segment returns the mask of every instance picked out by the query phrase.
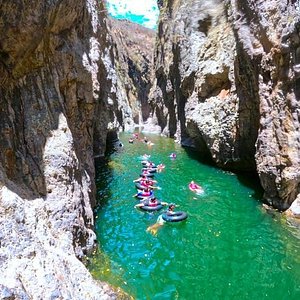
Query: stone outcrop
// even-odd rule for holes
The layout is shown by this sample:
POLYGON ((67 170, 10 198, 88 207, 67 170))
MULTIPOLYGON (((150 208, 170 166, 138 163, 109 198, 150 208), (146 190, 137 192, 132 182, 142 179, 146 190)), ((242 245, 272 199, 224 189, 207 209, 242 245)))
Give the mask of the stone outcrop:
POLYGON ((104 9, 101 2, 93 0, 15 1, 1 1, 0 24, 0 206, 0 299, 109 299, 119 297, 117 293, 105 284, 94 281, 89 273, 79 259, 93 249, 95 239, 92 206, 95 202, 94 163, 94 156, 104 154, 107 135, 123 126, 133 124, 131 110, 125 94, 114 70, 113 50, 105 21, 104 9))
POLYGON ((117 73, 130 105, 134 122, 136 124, 140 124, 144 122, 149 118, 150 108, 148 101, 148 96, 151 85, 151 76, 154 47, 155 37, 155 31, 144 27, 126 20, 120 20, 111 18, 109 24, 110 33, 112 36, 114 48, 116 68, 117 73))
POLYGON ((299 83, 300 44, 299 1, 281 1, 277 0, 263 1, 246 0, 238 1, 234 0, 220 1, 174 0, 176 1, 160 1, 160 18, 155 59, 155 82, 151 90, 151 101, 153 118, 161 127, 164 134, 176 137, 182 144, 195 147, 201 155, 212 158, 218 166, 227 169, 256 171, 264 188, 266 201, 275 207, 285 211, 298 196, 300 175, 299 164, 299 83))

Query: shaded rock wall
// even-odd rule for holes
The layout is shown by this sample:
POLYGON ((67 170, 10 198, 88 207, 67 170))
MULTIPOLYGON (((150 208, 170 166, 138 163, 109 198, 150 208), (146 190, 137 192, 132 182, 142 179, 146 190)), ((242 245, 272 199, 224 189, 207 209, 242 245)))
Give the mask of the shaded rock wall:
POLYGON ((84 266, 78 259, 93 249, 95 239, 92 206, 95 200, 94 165, 94 155, 102 155, 105 150, 107 132, 116 131, 124 122, 133 123, 127 98, 117 78, 112 57, 113 53, 105 22, 105 15, 96 11, 104 11, 102 4, 93 0, 72 1, 68 0, 56 1, 17 1, 1 1, 0 24, 0 204, 0 297, 7 299, 102 299, 117 298, 117 294, 104 284, 95 282, 84 266))
POLYGON ((204 1, 188 0, 160 1, 160 18, 155 59, 155 82, 151 90, 151 103, 153 112, 164 134, 176 137, 182 144, 195 147, 201 155, 210 157, 222 168, 238 170, 257 170, 265 193, 265 199, 276 208, 287 209, 299 193, 299 90, 299 1, 250 1, 222 1, 216 0, 204 1))
POLYGON ((155 31, 144 27, 126 20, 111 19, 109 23, 110 30, 113 40, 116 68, 119 77, 129 102, 131 108, 134 121, 137 124, 142 123, 148 119, 150 111, 150 107, 148 101, 148 96, 151 85, 151 77, 153 57, 153 53, 155 38, 155 31))

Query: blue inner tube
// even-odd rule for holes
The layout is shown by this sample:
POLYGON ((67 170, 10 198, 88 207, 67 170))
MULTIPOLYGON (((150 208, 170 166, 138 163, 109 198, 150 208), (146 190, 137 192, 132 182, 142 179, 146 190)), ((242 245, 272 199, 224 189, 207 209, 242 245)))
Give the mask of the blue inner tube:
POLYGON ((158 204, 155 206, 151 206, 147 204, 143 204, 145 205, 139 208, 146 211, 157 211, 163 208, 163 206, 159 201, 158 204))
POLYGON ((142 171, 147 171, 151 173, 155 173, 157 170, 157 168, 142 168, 142 171))
POLYGON ((151 191, 150 195, 146 196, 148 195, 142 195, 142 193, 139 193, 135 196, 139 199, 145 199, 153 196, 153 192, 151 191))
MULTIPOLYGON (((154 173, 150 173, 146 175, 145 176, 148 177, 154 177, 154 173)), ((140 176, 144 176, 144 174, 142 173, 141 172, 140 176)))
POLYGON ((172 214, 164 213, 162 215, 163 220, 167 222, 177 222, 182 221, 186 219, 187 219, 188 216, 186 212, 181 211, 177 211, 172 214))

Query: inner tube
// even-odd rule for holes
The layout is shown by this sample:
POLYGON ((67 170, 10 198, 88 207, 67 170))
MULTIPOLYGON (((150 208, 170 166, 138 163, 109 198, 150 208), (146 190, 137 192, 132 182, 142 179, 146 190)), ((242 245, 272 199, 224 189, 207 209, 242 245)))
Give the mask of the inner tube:
POLYGON ((142 168, 142 171, 147 171, 151 173, 155 173, 157 170, 157 168, 142 168))
POLYGON ((140 193, 139 193, 135 196, 139 199, 145 199, 153 196, 153 191, 150 191, 150 194, 145 194, 144 192, 140 193))
MULTIPOLYGON (((149 162, 147 161, 142 161, 142 165, 146 168, 147 168, 147 164, 149 164, 149 162)), ((153 163, 151 166, 151 168, 156 168, 156 165, 153 163)))
POLYGON ((155 206, 151 206, 147 204, 143 204, 145 205, 139 208, 146 211, 157 211, 163 208, 163 206, 159 201, 158 204, 155 206))
POLYGON ((188 216, 186 212, 181 211, 177 211, 172 214, 164 213, 162 215, 163 220, 167 222, 177 222, 182 221, 186 219, 187 219, 188 216))
POLYGON ((141 190, 145 190, 145 189, 149 188, 149 187, 139 184, 141 183, 136 183, 136 185, 135 185, 137 189, 141 190))
POLYGON ((140 176, 153 177, 154 177, 154 173, 150 173, 146 174, 141 173, 140 176))

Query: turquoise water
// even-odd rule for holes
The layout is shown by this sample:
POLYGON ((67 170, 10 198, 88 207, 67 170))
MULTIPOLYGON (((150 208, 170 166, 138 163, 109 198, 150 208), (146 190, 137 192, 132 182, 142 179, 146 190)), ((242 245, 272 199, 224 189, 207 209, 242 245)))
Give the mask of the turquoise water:
POLYGON ((169 139, 151 135, 151 140, 156 144, 150 148, 141 142, 133 144, 127 142, 129 136, 122 133, 121 138, 125 146, 121 151, 114 153, 103 162, 99 163, 97 179, 99 206, 96 211, 96 230, 99 241, 99 251, 91 260, 90 270, 95 277, 121 287, 137 299, 300 299, 300 248, 296 229, 288 227, 280 216, 267 214, 258 200, 261 196, 261 192, 256 182, 250 178, 217 169, 209 165, 201 163, 195 159, 195 154, 189 153, 169 139), (166 166, 165 172, 155 175, 161 190, 154 192, 159 199, 181 205, 177 209, 186 211, 189 216, 187 220, 179 223, 167 223, 159 228, 156 237, 145 230, 155 223, 159 213, 148 213, 138 210, 133 207, 138 202, 132 196, 136 192, 132 180, 138 178, 141 165, 138 157, 145 153, 149 154, 155 163, 163 162, 166 166), (205 189, 203 195, 195 195, 188 188, 188 183, 193 179, 205 189), (177 159, 172 160, 167 156, 172 152, 177 152, 177 159))

